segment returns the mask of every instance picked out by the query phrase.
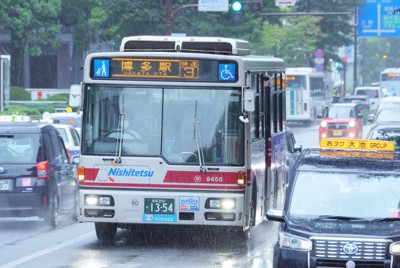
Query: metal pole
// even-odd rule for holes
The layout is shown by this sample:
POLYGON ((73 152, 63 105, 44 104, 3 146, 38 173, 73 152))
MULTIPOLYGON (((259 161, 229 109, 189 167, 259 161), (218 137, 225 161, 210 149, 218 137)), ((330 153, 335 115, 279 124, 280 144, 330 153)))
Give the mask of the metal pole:
POLYGON ((354 68, 353 73, 354 71, 353 78, 353 94, 354 92, 355 87, 357 87, 357 63, 358 65, 357 58, 358 51, 357 46, 358 46, 357 41, 358 37, 356 36, 358 35, 357 30, 358 14, 357 10, 358 10, 357 6, 355 7, 354 24, 355 24, 354 29, 354 68))
POLYGON ((165 34, 167 35, 171 35, 172 31, 172 0, 166 0, 166 29, 165 34))

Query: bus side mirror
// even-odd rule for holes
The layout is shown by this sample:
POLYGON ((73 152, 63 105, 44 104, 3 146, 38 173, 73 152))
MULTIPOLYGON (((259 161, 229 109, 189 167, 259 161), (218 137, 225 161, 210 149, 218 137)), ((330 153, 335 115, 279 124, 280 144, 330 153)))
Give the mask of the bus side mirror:
POLYGON ((249 88, 244 88, 243 93, 243 107, 245 112, 253 112, 255 109, 255 95, 253 90, 249 88))
POLYGON ((81 100, 81 85, 77 84, 72 84, 70 87, 69 104, 69 106, 74 107, 76 107, 80 106, 81 100))

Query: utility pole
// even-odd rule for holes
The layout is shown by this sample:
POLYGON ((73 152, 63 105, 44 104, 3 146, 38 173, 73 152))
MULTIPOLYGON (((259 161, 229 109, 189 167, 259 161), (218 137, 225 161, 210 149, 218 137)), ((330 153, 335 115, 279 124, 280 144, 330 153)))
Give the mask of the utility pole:
POLYGON ((173 10, 172 9, 172 0, 166 0, 166 29, 165 34, 169 36, 172 32, 172 26, 173 16, 178 12, 181 10, 188 8, 198 7, 198 4, 188 4, 180 6, 177 8, 173 10))
POLYGON ((354 21, 354 61, 353 80, 353 92, 356 86, 357 88, 357 63, 357 56, 358 52, 357 48, 358 34, 357 32, 358 28, 358 10, 357 6, 355 6, 354 21))

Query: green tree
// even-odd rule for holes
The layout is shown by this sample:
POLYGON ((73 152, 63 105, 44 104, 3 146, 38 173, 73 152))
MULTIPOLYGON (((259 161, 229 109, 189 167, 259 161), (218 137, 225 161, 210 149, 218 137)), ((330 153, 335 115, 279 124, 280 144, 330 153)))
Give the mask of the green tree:
POLYGON ((263 34, 263 49, 261 49, 261 54, 267 54, 276 56, 284 59, 288 67, 311 66, 312 62, 312 55, 316 48, 318 41, 324 35, 318 26, 318 24, 321 19, 320 17, 305 17, 301 18, 289 17, 284 20, 284 25, 271 24, 266 23, 263 34))
POLYGON ((58 46, 57 36, 61 30, 57 23, 57 19, 60 11, 61 4, 61 0, 49 0, 45 1, 37 0, 1 0, 0 9, 0 24, 1 30, 11 35, 11 84, 17 86, 24 86, 24 55, 27 48, 31 55, 41 55, 41 50, 43 45, 50 45, 54 47, 58 46))
POLYGON ((72 33, 74 44, 74 49, 77 51, 84 51, 88 49, 90 42, 96 41, 96 32, 95 25, 91 22, 90 18, 93 10, 97 10, 98 4, 96 0, 62 0, 61 6, 60 19, 60 23, 68 29, 72 33))
POLYGON ((308 0, 306 1, 299 1, 296 5, 295 10, 299 12, 348 12, 348 15, 324 15, 318 24, 321 30, 325 34, 321 36, 316 45, 316 48, 324 49, 325 53, 325 63, 330 59, 337 61, 341 61, 337 54, 337 49, 342 46, 346 46, 353 43, 354 39, 354 21, 353 17, 357 6, 363 4, 358 0, 308 0))

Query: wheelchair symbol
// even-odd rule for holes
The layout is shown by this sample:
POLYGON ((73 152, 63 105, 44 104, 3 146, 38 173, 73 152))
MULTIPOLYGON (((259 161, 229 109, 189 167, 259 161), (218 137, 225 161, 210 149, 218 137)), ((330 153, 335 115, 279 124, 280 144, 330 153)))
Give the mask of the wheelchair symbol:
POLYGON ((232 74, 231 70, 228 69, 228 65, 224 65, 224 69, 220 72, 220 77, 224 80, 232 80, 234 79, 234 75, 232 74))

